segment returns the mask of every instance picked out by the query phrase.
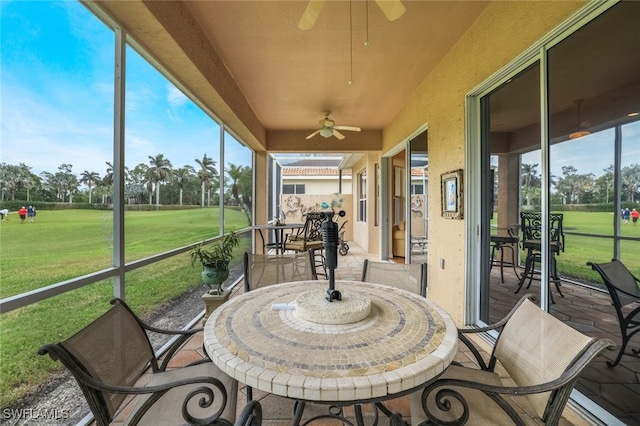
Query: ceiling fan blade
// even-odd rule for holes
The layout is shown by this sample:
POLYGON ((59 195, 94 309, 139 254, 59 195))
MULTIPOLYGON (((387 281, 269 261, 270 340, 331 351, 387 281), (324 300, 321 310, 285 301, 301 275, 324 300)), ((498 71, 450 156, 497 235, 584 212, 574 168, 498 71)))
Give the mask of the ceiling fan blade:
POLYGON ((352 126, 334 126, 333 129, 349 131, 361 131, 361 129, 360 127, 352 126))
POLYGON ((406 9, 400 0, 375 0, 377 4, 385 15, 389 21, 393 21, 401 17, 405 13, 406 9))
POLYGON ((320 132, 320 130, 316 130, 316 131, 312 133, 304 139, 309 139, 316 135, 317 134, 321 133, 320 132))
POLYGON ((333 128, 333 134, 337 139, 341 140, 345 138, 345 136, 333 128))
POLYGON ((326 0, 310 0, 297 26, 301 30, 307 30, 311 29, 314 25, 318 17, 326 2, 326 0))

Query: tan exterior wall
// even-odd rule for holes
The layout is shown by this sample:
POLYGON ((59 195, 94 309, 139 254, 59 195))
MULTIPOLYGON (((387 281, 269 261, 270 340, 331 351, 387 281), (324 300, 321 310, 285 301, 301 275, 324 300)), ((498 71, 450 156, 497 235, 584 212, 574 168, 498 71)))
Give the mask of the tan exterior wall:
MULTIPOLYGON (((332 179, 314 179, 308 178, 286 177, 282 177, 283 184, 305 184, 305 194, 328 194, 337 193, 339 190, 339 182, 338 178, 332 179)), ((346 178, 342 177, 342 194, 352 194, 352 180, 350 176, 346 178)))
MULTIPOLYGON (((424 124, 428 123, 429 169, 429 193, 433 201, 429 205, 430 226, 428 231, 429 297, 444 307, 458 323, 462 323, 465 298, 465 250, 464 221, 441 218, 440 201, 440 174, 465 166, 465 95, 470 91, 528 48, 585 4, 584 2, 505 2, 495 1, 490 4, 457 44, 426 79, 409 101, 383 133, 383 152, 387 152, 406 139, 424 124), (440 269, 440 259, 444 259, 444 269, 440 269)), ((467 193, 466 197, 476 195, 467 193)))

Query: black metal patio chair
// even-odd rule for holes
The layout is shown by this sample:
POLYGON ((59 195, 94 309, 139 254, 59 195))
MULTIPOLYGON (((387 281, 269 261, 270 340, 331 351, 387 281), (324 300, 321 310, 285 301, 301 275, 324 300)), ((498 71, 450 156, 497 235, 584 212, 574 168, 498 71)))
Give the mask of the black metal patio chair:
POLYGON ((317 275, 327 276, 326 267, 326 260, 324 254, 324 247, 322 229, 322 224, 326 219, 327 215, 322 212, 308 212, 304 214, 305 220, 303 228, 299 229, 298 232, 287 235, 283 244, 284 251, 303 252, 310 251, 313 256, 314 261, 314 265, 319 271, 317 275))
MULTIPOLYGON (((207 358, 181 368, 166 369, 169 363, 178 350, 193 334, 200 332, 203 328, 175 331, 159 329, 144 323, 121 299, 115 298, 110 301, 113 307, 74 335, 61 342, 42 346, 39 351, 40 355, 49 355, 53 360, 60 361, 72 373, 83 393, 98 425, 109 425, 115 418, 131 425, 143 424, 156 425, 210 424, 231 425, 236 421, 237 382, 219 369, 207 358), (155 356, 147 332, 152 332, 179 336, 171 345, 161 360, 155 356), (128 396, 136 396, 133 410, 123 410, 128 396), (147 372, 151 373, 148 381, 143 384, 142 375, 147 372)), ((253 423, 259 418, 254 405, 247 415, 253 423)), ((237 419, 245 424, 247 419, 237 419)))
POLYGON ((614 367, 619 363, 623 355, 629 355, 635 357, 640 357, 640 349, 632 349, 628 352, 626 352, 627 345, 632 337, 640 331, 640 287, 640 280, 632 274, 624 264, 618 260, 614 259, 610 262, 604 263, 587 262, 587 264, 600 274, 609 293, 618 318, 622 339, 622 344, 618 354, 614 362, 607 361, 608 367, 614 367))
MULTIPOLYGON (((525 269, 518 283, 518 287, 515 293, 519 292, 527 279, 529 280, 526 288, 529 288, 533 280, 541 280, 541 277, 536 276, 539 272, 534 265, 542 262, 542 216, 540 213, 520 212, 522 237, 521 243, 523 250, 526 250, 525 269)), ((559 286, 561 281, 558 275, 556 256, 565 251, 565 235, 563 229, 563 214, 549 214, 549 253, 550 277, 553 282, 558 293, 562 297, 564 297, 559 286)), ((552 303, 555 303, 553 293, 549 290, 549 295, 552 303)))

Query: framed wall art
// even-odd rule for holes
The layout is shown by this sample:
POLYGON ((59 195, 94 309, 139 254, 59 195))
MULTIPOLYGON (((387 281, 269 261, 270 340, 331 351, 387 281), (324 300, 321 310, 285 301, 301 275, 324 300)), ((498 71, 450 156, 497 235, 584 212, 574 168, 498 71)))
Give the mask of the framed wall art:
POLYGON ((463 170, 461 169, 456 170, 441 174, 441 195, 442 199, 441 206, 442 217, 454 219, 463 219, 463 170))

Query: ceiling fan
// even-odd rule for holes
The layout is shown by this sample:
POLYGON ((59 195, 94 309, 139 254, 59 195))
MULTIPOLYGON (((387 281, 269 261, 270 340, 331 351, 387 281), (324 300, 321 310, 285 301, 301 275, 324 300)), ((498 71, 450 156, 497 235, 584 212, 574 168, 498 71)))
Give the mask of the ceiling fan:
MULTIPOLYGON (((313 27, 317 19, 327 0, 310 0, 298 24, 298 28, 301 30, 308 30, 313 27)), ((393 21, 399 18, 404 14, 406 10, 401 0, 375 0, 377 4, 389 21, 393 21)))
POLYGON ((315 131, 305 138, 309 139, 318 134, 325 138, 330 138, 328 137, 334 136, 338 139, 342 140, 346 137, 337 130, 350 131, 361 131, 360 127, 350 126, 336 126, 333 120, 329 119, 330 111, 327 110, 323 112, 325 117, 319 121, 320 127, 315 131))

